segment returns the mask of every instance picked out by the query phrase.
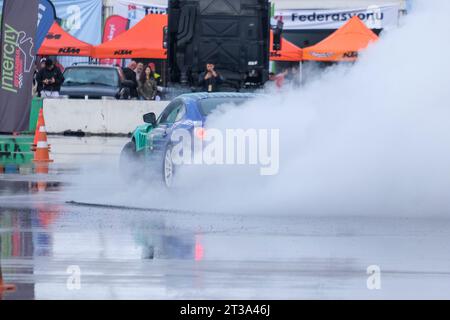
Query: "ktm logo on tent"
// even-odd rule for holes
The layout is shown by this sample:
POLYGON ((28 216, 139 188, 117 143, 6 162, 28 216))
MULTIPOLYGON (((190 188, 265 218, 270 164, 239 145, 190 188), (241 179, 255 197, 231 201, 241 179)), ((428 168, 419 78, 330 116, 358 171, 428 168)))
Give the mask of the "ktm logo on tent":
POLYGON ((352 52, 348 52, 344 53, 343 57, 346 58, 358 58, 358 52, 354 51, 350 51, 352 52))
POLYGON ((62 35, 60 34, 58 34, 50 33, 46 35, 46 38, 50 40, 57 40, 61 39, 62 35))
POLYGON ((60 54, 78 54, 82 51, 81 50, 80 48, 69 47, 66 47, 64 48, 60 48, 59 51, 60 54))
POLYGON ((130 55, 132 54, 132 50, 118 50, 114 52, 114 55, 130 55))

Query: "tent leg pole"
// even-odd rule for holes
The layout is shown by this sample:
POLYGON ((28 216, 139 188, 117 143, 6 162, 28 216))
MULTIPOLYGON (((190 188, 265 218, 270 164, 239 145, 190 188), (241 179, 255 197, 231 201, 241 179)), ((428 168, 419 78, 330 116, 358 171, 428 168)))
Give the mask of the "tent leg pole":
POLYGON ((303 64, 301 60, 299 63, 299 81, 301 87, 303 84, 303 64))

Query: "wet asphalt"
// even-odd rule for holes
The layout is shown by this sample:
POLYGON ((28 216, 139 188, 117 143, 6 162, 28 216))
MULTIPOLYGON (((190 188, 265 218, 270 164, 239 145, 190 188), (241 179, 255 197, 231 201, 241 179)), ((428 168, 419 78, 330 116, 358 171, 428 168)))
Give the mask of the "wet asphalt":
POLYGON ((127 138, 85 138, 51 137, 53 163, 49 174, 44 176, 17 174, 0 175, 0 269, 4 284, 14 285, 14 290, 0 293, 0 297, 5 300, 16 299, 383 299, 450 298, 450 218, 413 218, 361 216, 321 217, 304 214, 294 215, 222 214, 203 212, 185 212, 167 209, 169 205, 164 210, 115 206, 105 206, 107 198, 98 206, 90 206, 92 198, 86 197, 87 206, 69 201, 83 202, 83 194, 93 194, 98 186, 86 190, 86 175, 81 168, 86 164, 100 160, 106 156, 114 162, 127 138))

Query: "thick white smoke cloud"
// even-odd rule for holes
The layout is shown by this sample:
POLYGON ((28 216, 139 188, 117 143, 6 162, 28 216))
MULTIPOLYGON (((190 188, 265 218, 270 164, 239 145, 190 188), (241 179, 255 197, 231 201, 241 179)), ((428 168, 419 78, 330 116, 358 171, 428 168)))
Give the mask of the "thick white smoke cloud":
MULTIPOLYGON (((399 214, 403 215, 442 214, 450 211, 450 68, 448 35, 450 28, 446 16, 450 9, 449 1, 421 1, 399 29, 384 34, 379 42, 368 49, 354 66, 340 66, 330 69, 319 79, 299 90, 272 96, 211 118, 207 126, 215 128, 279 128, 281 137, 280 174, 274 177, 257 177, 257 170, 228 168, 211 176, 198 174, 190 185, 197 185, 207 205, 225 210, 253 210, 259 212, 273 212, 315 214, 399 214)), ((189 198, 197 202, 196 194, 189 192, 189 198)))
POLYGON ((206 126, 213 128, 249 128, 280 129, 280 173, 275 177, 260 177, 258 169, 242 167, 223 167, 218 170, 191 168, 181 177, 183 187, 168 193, 157 188, 149 189, 140 185, 140 195, 145 191, 145 197, 135 197, 136 193, 130 189, 133 196, 122 195, 119 199, 127 204, 198 209, 205 211, 319 215, 341 214, 346 215, 390 215, 419 216, 446 214, 450 211, 450 52, 448 13, 450 9, 450 1, 416 1, 415 11, 405 19, 400 28, 383 34, 380 41, 369 48, 354 66, 339 66, 331 68, 318 79, 299 90, 276 94, 210 118, 206 126))

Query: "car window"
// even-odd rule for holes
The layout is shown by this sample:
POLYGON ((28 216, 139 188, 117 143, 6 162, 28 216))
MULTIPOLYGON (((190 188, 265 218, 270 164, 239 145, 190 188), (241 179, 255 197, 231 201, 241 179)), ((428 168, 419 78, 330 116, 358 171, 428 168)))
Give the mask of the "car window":
POLYGON ((208 116, 209 115, 221 105, 230 104, 238 106, 243 104, 249 100, 251 98, 243 97, 235 98, 237 97, 232 97, 230 98, 212 98, 204 99, 199 101, 199 109, 200 113, 204 116, 208 116))
POLYGON ((167 123, 167 119, 169 115, 172 111, 177 105, 177 103, 175 102, 173 102, 169 104, 164 111, 163 111, 158 119, 158 124, 163 124, 167 123))
POLYGON ((173 110, 172 111, 167 118, 166 122, 172 124, 180 120, 179 115, 182 113, 181 110, 184 109, 182 104, 180 105, 179 105, 173 110))
POLYGON ((181 121, 184 117, 186 113, 186 109, 184 105, 182 105, 179 109, 179 110, 176 117, 175 122, 177 122, 181 121))
POLYGON ((170 124, 174 123, 179 120, 178 117, 180 111, 185 109, 184 108, 184 104, 182 100, 176 100, 169 104, 169 105, 164 111, 161 115, 160 118, 158 122, 160 124, 170 124))
POLYGON ((64 85, 68 86, 91 85, 108 86, 113 87, 117 87, 119 83, 119 75, 116 69, 112 68, 81 67, 76 67, 72 68, 67 68, 64 73, 64 79, 65 77, 64 85))

